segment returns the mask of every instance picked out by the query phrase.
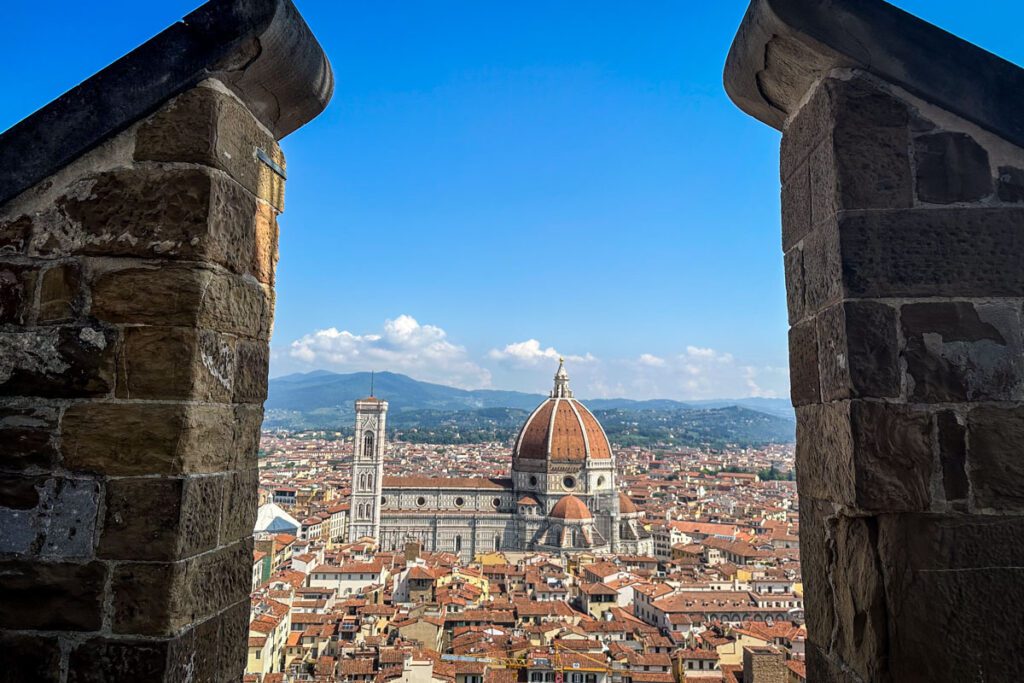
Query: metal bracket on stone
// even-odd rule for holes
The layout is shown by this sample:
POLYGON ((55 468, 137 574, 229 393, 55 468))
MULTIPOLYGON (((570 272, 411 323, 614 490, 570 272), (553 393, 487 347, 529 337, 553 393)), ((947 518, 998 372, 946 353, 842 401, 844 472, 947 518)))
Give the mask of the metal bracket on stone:
POLYGON ((288 180, 284 169, 272 159, 270 157, 262 148, 256 148, 256 155, 258 159, 284 180, 288 180))

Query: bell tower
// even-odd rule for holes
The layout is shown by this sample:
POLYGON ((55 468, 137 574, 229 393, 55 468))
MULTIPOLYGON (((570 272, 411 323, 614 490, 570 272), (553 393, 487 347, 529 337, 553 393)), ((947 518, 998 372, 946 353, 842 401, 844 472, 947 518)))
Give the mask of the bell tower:
POLYGON ((355 429, 350 501, 348 542, 352 542, 362 537, 369 536, 379 540, 380 524, 380 508, 382 491, 383 465, 386 444, 385 427, 388 403, 376 397, 372 396, 355 401, 355 429))

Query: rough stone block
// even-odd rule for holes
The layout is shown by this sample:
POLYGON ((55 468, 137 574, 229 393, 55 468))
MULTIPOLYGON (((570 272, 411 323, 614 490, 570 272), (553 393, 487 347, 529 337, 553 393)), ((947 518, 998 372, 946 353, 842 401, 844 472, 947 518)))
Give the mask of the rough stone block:
POLYGON ((888 668, 887 652, 888 636, 885 585, 877 550, 878 524, 876 518, 839 516, 835 522, 833 539, 834 563, 829 575, 834 591, 837 630, 834 642, 834 650, 844 663, 865 681, 880 681, 888 668))
POLYGON ((1024 633, 1024 592, 1015 589, 1024 583, 1024 551, 1019 541, 1024 531, 1024 518, 929 514, 881 515, 878 546, 889 598, 890 656, 893 680, 978 680, 993 681, 1012 680, 1019 675, 1019 656, 992 657, 991 623, 998 623, 1000 633, 1024 633))
POLYGON ((816 226, 840 210, 896 208, 910 207, 913 203, 913 179, 910 161, 909 114, 905 104, 865 79, 857 78, 850 80, 826 79, 784 130, 780 168, 784 181, 798 172, 799 165, 806 159, 809 167, 811 225, 816 226))
POLYGON ((122 562, 116 566, 111 583, 113 612, 112 627, 115 633, 150 635, 154 636, 169 635, 216 615, 228 607, 246 599, 250 590, 252 543, 250 539, 185 560, 165 563, 143 562, 122 562))
POLYGON ((98 275, 92 289, 92 314, 99 319, 115 323, 138 323, 175 326, 192 326, 264 340, 269 336, 272 320, 272 294, 265 288, 243 278, 213 268, 169 264, 150 267, 111 270, 98 275))
POLYGON ((0 475, 0 554, 14 554, 64 560, 93 558, 94 553, 95 531, 100 493, 98 482, 90 479, 68 479, 60 477, 23 477, 15 475, 0 475))
POLYGON ((810 182, 810 173, 805 162, 782 184, 781 195, 782 228, 783 236, 783 249, 788 250, 801 239, 811 230, 810 182))
POLYGON ((1004 510, 1024 508, 1024 458, 1020 457, 1024 445, 1024 408, 983 406, 974 408, 967 415, 967 430, 969 447, 967 472, 971 483, 971 492, 976 508, 1004 510))
POLYGON ((818 359, 818 344, 815 323, 811 320, 794 325, 789 332, 791 395, 793 405, 797 406, 820 402, 818 359))
POLYGON ((234 440, 233 412, 231 406, 148 403, 82 403, 69 406, 62 419, 61 451, 66 467, 71 470, 97 472, 115 476, 221 472, 233 458, 234 440), (118 425, 116 430, 110 429, 110 425, 118 425))
POLYGON ((31 219, 25 216, 12 219, 0 219, 0 255, 17 255, 25 253, 30 239, 32 223, 31 219))
POLYGON ((803 250, 798 247, 792 247, 784 256, 784 266, 788 316, 789 323, 792 325, 803 319, 807 314, 805 278, 803 262, 803 250))
POLYGON ((275 273, 279 255, 278 247, 279 237, 279 228, 275 212, 270 206, 263 204, 258 204, 255 220, 255 241, 251 271, 254 276, 262 283, 273 287, 275 280, 275 273))
POLYGON ((223 507, 220 520, 220 533, 219 544, 224 545, 252 536, 256 520, 258 501, 259 471, 255 469, 233 472, 223 477, 223 507))
POLYGON ((0 442, 3 446, 0 450, 0 471, 46 470, 52 467, 58 458, 55 437, 57 431, 58 409, 44 406, 34 407, 26 407, 2 406, 0 410, 0 442))
POLYGON ((60 664, 61 654, 58 640, 51 636, 8 633, 1 633, 0 638, 0 683, 59 683, 61 679, 60 664))
POLYGON ((121 398, 142 399, 187 399, 216 402, 231 402, 234 385, 236 364, 235 338, 220 335, 212 331, 178 327, 132 327, 125 330, 122 350, 118 365, 120 370, 116 395, 121 398))
POLYGON ((30 254, 46 256, 58 256, 74 254, 210 261, 224 266, 237 273, 247 273, 251 267, 254 250, 256 199, 230 178, 211 170, 194 167, 185 169, 145 166, 102 173, 75 181, 49 210, 34 216, 30 254))
POLYGON ((115 559, 148 560, 175 560, 216 547, 222 504, 223 477, 169 478, 114 479, 107 482, 106 515, 98 550, 100 557, 115 559))
POLYGON ((850 503, 856 499, 856 485, 853 461, 853 443, 850 426, 850 413, 849 402, 830 404, 813 404, 797 407, 796 452, 796 474, 801 497, 846 504, 850 503))
POLYGON ((111 627, 114 633, 153 636, 164 636, 188 625, 187 617, 175 611, 175 602, 181 590, 180 585, 184 566, 180 563, 150 563, 119 563, 114 569, 111 584, 111 627))
POLYGON ((797 409, 797 441, 796 456, 798 484, 801 494, 866 511, 922 510, 929 508, 932 467, 931 419, 929 414, 903 405, 856 400, 805 406, 797 409))
POLYGON ((1020 304, 1002 303, 935 302, 904 305, 901 310, 901 321, 906 342, 903 354, 909 380, 909 394, 912 401, 933 403, 989 400, 1024 400, 1024 342, 1022 338, 1020 304))
POLYGON ((805 314, 813 315, 826 307, 840 301, 843 293, 843 276, 839 237, 835 225, 826 222, 806 237, 803 243, 803 261, 805 314))
POLYGON ((36 280, 38 276, 38 269, 31 266, 8 264, 0 264, 0 325, 23 325, 28 321, 31 314, 36 280))
POLYGON ((830 643, 836 620, 834 597, 830 579, 835 552, 834 545, 834 530, 836 519, 832 503, 801 495, 799 525, 801 569, 803 583, 805 615, 808 640, 827 647, 830 643))
POLYGON ((900 377, 896 317, 894 309, 884 304, 863 301, 839 303, 826 309, 817 318, 822 399, 826 401, 847 398, 867 397, 874 398, 897 397, 900 393, 900 377))
POLYGON ((249 601, 245 600, 196 625, 170 644, 168 670, 174 673, 187 671, 198 681, 235 681, 240 679, 244 671, 247 654, 249 615, 249 601))
POLYGON ((1007 202, 1020 202, 1024 201, 1024 169, 1017 168, 1010 166, 1000 166, 998 172, 997 195, 1000 201, 1007 202))
POLYGON ((267 343, 263 341, 253 341, 239 340, 236 346, 236 364, 233 385, 233 403, 263 403, 267 396, 270 351, 267 343))
POLYGON ((262 150, 277 164, 284 168, 284 157, 274 138, 234 96, 213 85, 202 85, 179 95, 141 125, 136 137, 135 156, 137 160, 199 163, 225 171, 250 192, 271 203, 279 210, 283 210, 284 180, 257 158, 257 150, 262 150))
POLYGON ((253 539, 247 538, 228 546, 224 547, 188 561, 189 567, 184 576, 182 604, 189 617, 189 621, 193 623, 247 599, 251 589, 252 573, 253 539))
POLYGON ((837 166, 834 145, 829 141, 820 144, 810 152, 808 161, 809 171, 809 198, 810 220, 812 226, 816 226, 834 216, 841 206, 838 195, 837 166))
POLYGON ((115 330, 97 325, 46 327, 0 333, 0 396, 36 396, 52 398, 86 397, 108 395, 113 389, 115 372, 114 365, 117 335, 115 330))
POLYGON ((928 509, 930 502, 930 481, 933 467, 930 414, 898 404, 853 401, 850 406, 851 428, 855 452, 854 459, 857 483, 857 506, 869 510, 889 511, 928 509))
POLYGON ((238 470, 246 470, 256 468, 259 446, 261 425, 263 420, 263 407, 261 403, 257 405, 238 405, 234 407, 234 424, 232 459, 229 469, 238 470))
POLYGON ((90 562, 86 564, 7 560, 0 562, 0 606, 0 628, 16 630, 42 630, 93 631, 101 628, 104 590, 106 579, 106 568, 101 562, 90 562))
MULTIPOLYGON (((70 652, 67 683, 108 683, 114 681, 166 681, 169 642, 164 640, 144 640, 93 638, 78 645, 70 652)), ((189 680, 184 675, 179 680, 189 680)))
POLYGON ((966 470, 966 429, 953 411, 940 411, 936 416, 938 442, 943 475, 943 483, 944 493, 947 501, 962 501, 967 499, 969 492, 969 488, 966 470))
POLYGON ((941 204, 978 201, 992 193, 992 175, 986 150, 967 134, 956 132, 937 132, 919 136, 914 141, 917 196, 923 202, 941 204))
POLYGON ((81 270, 77 263, 62 263, 49 268, 43 273, 40 287, 38 321, 47 323, 71 321, 79 317, 84 310, 81 270))
MULTIPOLYGON (((846 296, 852 298, 914 297, 960 297, 1019 296, 1024 289, 1024 270, 1020 264, 1020 256, 1024 251, 1024 208, 948 208, 946 209, 868 212, 861 214, 842 214, 839 220, 842 260, 842 276, 846 296)), ((805 270, 811 272, 811 266, 807 264, 805 246, 805 270)))

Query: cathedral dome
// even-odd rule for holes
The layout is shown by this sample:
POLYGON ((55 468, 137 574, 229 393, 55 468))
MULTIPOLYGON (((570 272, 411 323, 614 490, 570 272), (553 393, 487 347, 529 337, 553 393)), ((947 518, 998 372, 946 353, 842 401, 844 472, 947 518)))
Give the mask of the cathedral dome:
POLYGON ((555 505, 550 512, 549 517, 557 519, 576 521, 593 519, 592 515, 585 503, 580 499, 572 495, 568 495, 561 498, 555 505))
POLYGON ((635 514, 639 512, 634 502, 625 494, 620 491, 618 494, 620 511, 620 514, 635 514))
POLYGON ((574 398, 568 386, 568 375, 560 359, 554 387, 550 395, 529 417, 520 432, 513 451, 513 460, 542 460, 580 462, 590 459, 611 459, 611 449, 603 428, 590 411, 580 402, 574 398))

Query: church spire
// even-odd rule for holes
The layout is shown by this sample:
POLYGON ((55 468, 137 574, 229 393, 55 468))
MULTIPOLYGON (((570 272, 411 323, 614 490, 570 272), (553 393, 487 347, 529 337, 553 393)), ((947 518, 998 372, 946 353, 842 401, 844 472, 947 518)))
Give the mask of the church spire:
POLYGON ((559 366, 554 377, 554 387, 550 395, 553 398, 572 398, 573 394, 569 387, 569 377, 567 372, 564 367, 564 358, 559 357, 559 366))

